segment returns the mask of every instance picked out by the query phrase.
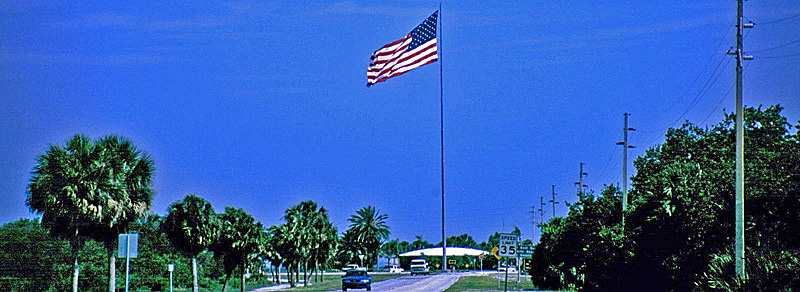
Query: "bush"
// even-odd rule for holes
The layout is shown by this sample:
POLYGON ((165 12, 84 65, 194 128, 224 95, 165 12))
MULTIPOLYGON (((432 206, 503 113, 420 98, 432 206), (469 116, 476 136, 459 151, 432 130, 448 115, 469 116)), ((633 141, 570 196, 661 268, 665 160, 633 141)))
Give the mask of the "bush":
POLYGON ((796 251, 762 252, 756 251, 746 259, 746 282, 736 276, 732 253, 717 254, 713 255, 707 271, 696 284, 701 291, 790 291, 800 287, 800 254, 796 251))

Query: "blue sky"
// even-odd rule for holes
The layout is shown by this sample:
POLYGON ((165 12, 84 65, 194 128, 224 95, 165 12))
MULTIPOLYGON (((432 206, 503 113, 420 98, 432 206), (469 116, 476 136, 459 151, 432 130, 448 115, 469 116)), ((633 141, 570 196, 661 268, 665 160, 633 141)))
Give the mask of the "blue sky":
MULTIPOLYGON (((349 215, 369 204, 388 214, 393 238, 412 241, 417 234, 432 242, 440 241, 439 62, 366 89, 366 70, 371 52, 404 36, 439 7, 436 1, 271 1, 118 3, 2 0, 0 8, 0 223, 34 216, 25 205, 25 190, 38 155, 78 133, 97 138, 113 133, 128 138, 155 160, 153 212, 164 215, 169 204, 192 192, 209 200, 219 212, 226 206, 242 207, 266 225, 279 224, 284 210, 304 200, 315 200, 330 210, 331 221, 344 232, 349 215)), ((468 233, 481 242, 494 232, 521 228, 525 237, 531 237, 530 211, 542 195, 549 201, 552 184, 556 184, 557 216, 567 213, 563 201, 575 201, 579 162, 585 162, 586 182, 594 191, 621 181, 621 148, 623 112, 630 112, 632 158, 663 141, 663 132, 687 119, 701 125, 712 125, 733 109, 734 60, 723 53, 735 43, 735 0, 695 1, 559 1, 529 2, 443 1, 440 47, 443 68, 448 236, 468 233)), ((746 33, 745 49, 757 57, 745 68, 744 101, 747 106, 781 104, 792 122, 800 121, 800 7, 795 0, 746 1, 745 17, 758 25, 746 33)), ((552 216, 551 205, 546 205, 545 218, 552 216)))

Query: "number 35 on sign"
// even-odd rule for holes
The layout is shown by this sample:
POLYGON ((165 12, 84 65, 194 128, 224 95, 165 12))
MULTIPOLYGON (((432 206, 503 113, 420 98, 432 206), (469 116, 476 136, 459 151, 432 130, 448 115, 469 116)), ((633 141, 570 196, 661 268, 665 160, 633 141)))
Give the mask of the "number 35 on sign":
POLYGON ((519 236, 515 234, 505 233, 501 233, 499 236, 499 248, 498 255, 505 257, 517 257, 517 247, 519 239, 519 236))

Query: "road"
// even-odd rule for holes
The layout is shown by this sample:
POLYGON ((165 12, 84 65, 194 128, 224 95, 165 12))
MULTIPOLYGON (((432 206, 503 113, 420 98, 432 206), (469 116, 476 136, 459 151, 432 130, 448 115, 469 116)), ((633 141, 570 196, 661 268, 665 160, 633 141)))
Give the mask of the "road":
MULTIPOLYGON (((437 291, 443 291, 457 281, 460 276, 468 275, 470 273, 445 273, 443 274, 405 276, 374 283, 372 285, 372 290, 382 292, 387 291, 402 292, 411 292, 418 291, 422 292, 437 291)), ((366 291, 364 290, 354 289, 354 291, 366 291)), ((336 292, 341 290, 332 290, 336 292)))
MULTIPOLYGON (((495 272, 459 272, 452 273, 428 275, 404 276, 383 281, 373 283, 372 287, 372 291, 380 292, 387 291, 399 292, 404 291, 419 291, 423 292, 436 291, 443 291, 449 287, 458 280, 460 276, 485 275, 499 275, 495 272)), ((275 291, 289 289, 288 284, 282 284, 253 290, 250 292, 256 292, 275 291)), ((350 289, 347 291, 366 291, 363 289, 350 289)), ((534 290, 540 292, 554 292, 543 290, 534 290)), ((341 291, 342 290, 332 290, 328 292, 341 291)), ((493 291, 503 291, 501 289, 493 291)))
MULTIPOLYGON (((476 273, 448 273, 444 274, 424 275, 417 275, 413 276, 409 275, 373 283, 372 288, 373 291, 393 291, 397 292, 404 291, 443 291, 457 281, 460 276, 471 275, 476 273)), ((259 292, 284 290, 290 288, 288 284, 281 284, 252 290, 249 292, 259 292)), ((363 289, 352 289, 352 291, 366 291, 363 289)), ((340 290, 330 290, 333 291, 342 291, 340 290)))

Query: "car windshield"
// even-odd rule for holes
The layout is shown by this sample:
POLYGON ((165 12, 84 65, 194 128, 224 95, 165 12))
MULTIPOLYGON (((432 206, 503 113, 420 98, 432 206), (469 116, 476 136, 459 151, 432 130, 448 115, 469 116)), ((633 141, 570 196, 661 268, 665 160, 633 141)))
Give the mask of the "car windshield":
POLYGON ((345 277, 356 276, 367 276, 367 273, 363 271, 348 271, 345 276, 345 277))

